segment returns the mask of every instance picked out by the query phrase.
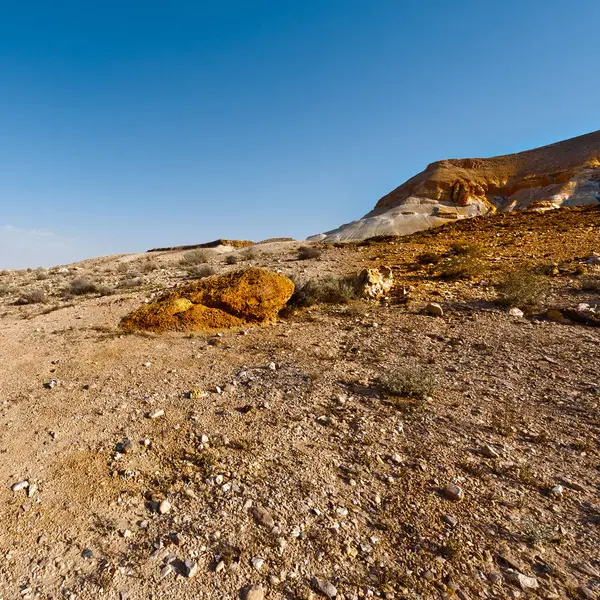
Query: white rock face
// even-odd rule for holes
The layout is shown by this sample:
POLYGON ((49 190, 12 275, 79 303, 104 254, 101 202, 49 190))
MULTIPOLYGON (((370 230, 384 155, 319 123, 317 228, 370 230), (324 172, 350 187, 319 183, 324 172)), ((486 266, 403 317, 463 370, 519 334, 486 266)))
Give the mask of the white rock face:
POLYGON ((445 160, 432 163, 424 170, 379 200, 375 208, 361 219, 308 238, 309 240, 332 242, 359 240, 381 235, 406 235, 457 220, 476 216, 516 210, 532 210, 543 211, 568 206, 600 204, 600 130, 593 133, 520 153, 484 159, 479 158, 445 160))

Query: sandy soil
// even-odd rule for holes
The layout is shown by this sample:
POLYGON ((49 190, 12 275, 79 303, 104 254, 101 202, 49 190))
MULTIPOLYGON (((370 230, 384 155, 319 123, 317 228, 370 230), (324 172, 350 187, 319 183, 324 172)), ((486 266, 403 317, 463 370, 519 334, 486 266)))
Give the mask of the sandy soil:
POLYGON ((600 593, 600 328, 545 321, 541 308, 524 318, 513 317, 498 303, 494 283, 521 262, 549 272, 547 306, 600 305, 599 291, 581 290, 583 278, 600 279, 598 268, 588 261, 600 248, 600 210, 588 208, 477 219, 409 237, 323 248, 320 259, 297 261, 298 242, 278 242, 208 255, 208 262, 218 273, 252 264, 278 270, 299 279, 354 273, 366 266, 391 265, 400 288, 409 290, 409 302, 386 301, 317 306, 296 312, 270 326, 214 333, 125 335, 117 326, 122 317, 166 288, 189 280, 179 252, 105 257, 47 271, 3 272, 0 276, 0 432, 0 598, 100 598, 131 599, 235 598, 247 584, 261 584, 268 599, 347 598, 597 598, 600 593), (414 264, 424 250, 449 254, 453 245, 476 240, 486 250, 472 279, 454 281, 439 279, 438 267, 414 264), (388 382, 401 380, 409 370, 428 391, 417 399, 391 395, 388 382), (63 290, 82 276, 111 289, 63 299, 63 290), (47 302, 15 305, 17 300, 36 290, 46 289, 47 302), (445 314, 437 318, 422 311, 429 301, 439 302, 445 314), (449 499, 448 484, 458 485, 460 500, 449 499), (30 486, 15 492, 10 487, 23 480, 30 486), (231 254, 240 257, 238 264, 226 264, 231 254))

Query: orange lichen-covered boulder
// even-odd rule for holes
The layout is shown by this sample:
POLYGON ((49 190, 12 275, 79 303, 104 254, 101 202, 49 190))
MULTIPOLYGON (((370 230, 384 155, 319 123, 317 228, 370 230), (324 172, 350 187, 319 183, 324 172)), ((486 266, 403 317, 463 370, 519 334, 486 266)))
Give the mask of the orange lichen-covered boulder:
POLYGON ((286 304, 294 291, 294 283, 285 276, 256 267, 223 275, 203 279, 175 289, 163 295, 153 302, 142 306, 122 319, 121 326, 126 329, 139 329, 159 332, 172 331, 223 329, 261 323, 272 320, 286 304))

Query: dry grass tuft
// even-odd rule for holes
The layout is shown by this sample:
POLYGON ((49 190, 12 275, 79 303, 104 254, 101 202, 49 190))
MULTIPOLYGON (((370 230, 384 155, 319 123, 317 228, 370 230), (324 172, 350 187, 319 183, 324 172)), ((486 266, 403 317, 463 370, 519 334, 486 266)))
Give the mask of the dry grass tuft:
POLYGON ((503 280, 497 286, 500 301, 503 305, 510 306, 537 306, 542 304, 546 298, 549 292, 549 285, 547 279, 543 276, 535 273, 530 269, 522 267, 508 273, 503 280))

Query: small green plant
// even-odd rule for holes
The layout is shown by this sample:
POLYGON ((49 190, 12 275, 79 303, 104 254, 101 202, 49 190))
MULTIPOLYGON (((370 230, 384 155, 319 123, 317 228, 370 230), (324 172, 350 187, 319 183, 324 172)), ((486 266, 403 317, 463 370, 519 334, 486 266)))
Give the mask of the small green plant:
POLYGON ((297 257, 299 261, 300 260, 317 259, 321 257, 322 253, 322 249, 312 246, 303 246, 298 249, 297 257))
POLYGON ((499 295, 499 299, 502 304, 508 306, 536 306, 542 304, 548 295, 549 289, 547 278, 532 271, 526 268, 519 268, 508 273, 502 281, 498 284, 497 289, 499 295))
POLYGON ((424 252, 419 254, 416 258, 416 262, 421 265, 435 265, 439 263, 442 259, 442 258, 438 253, 434 252, 424 252))

